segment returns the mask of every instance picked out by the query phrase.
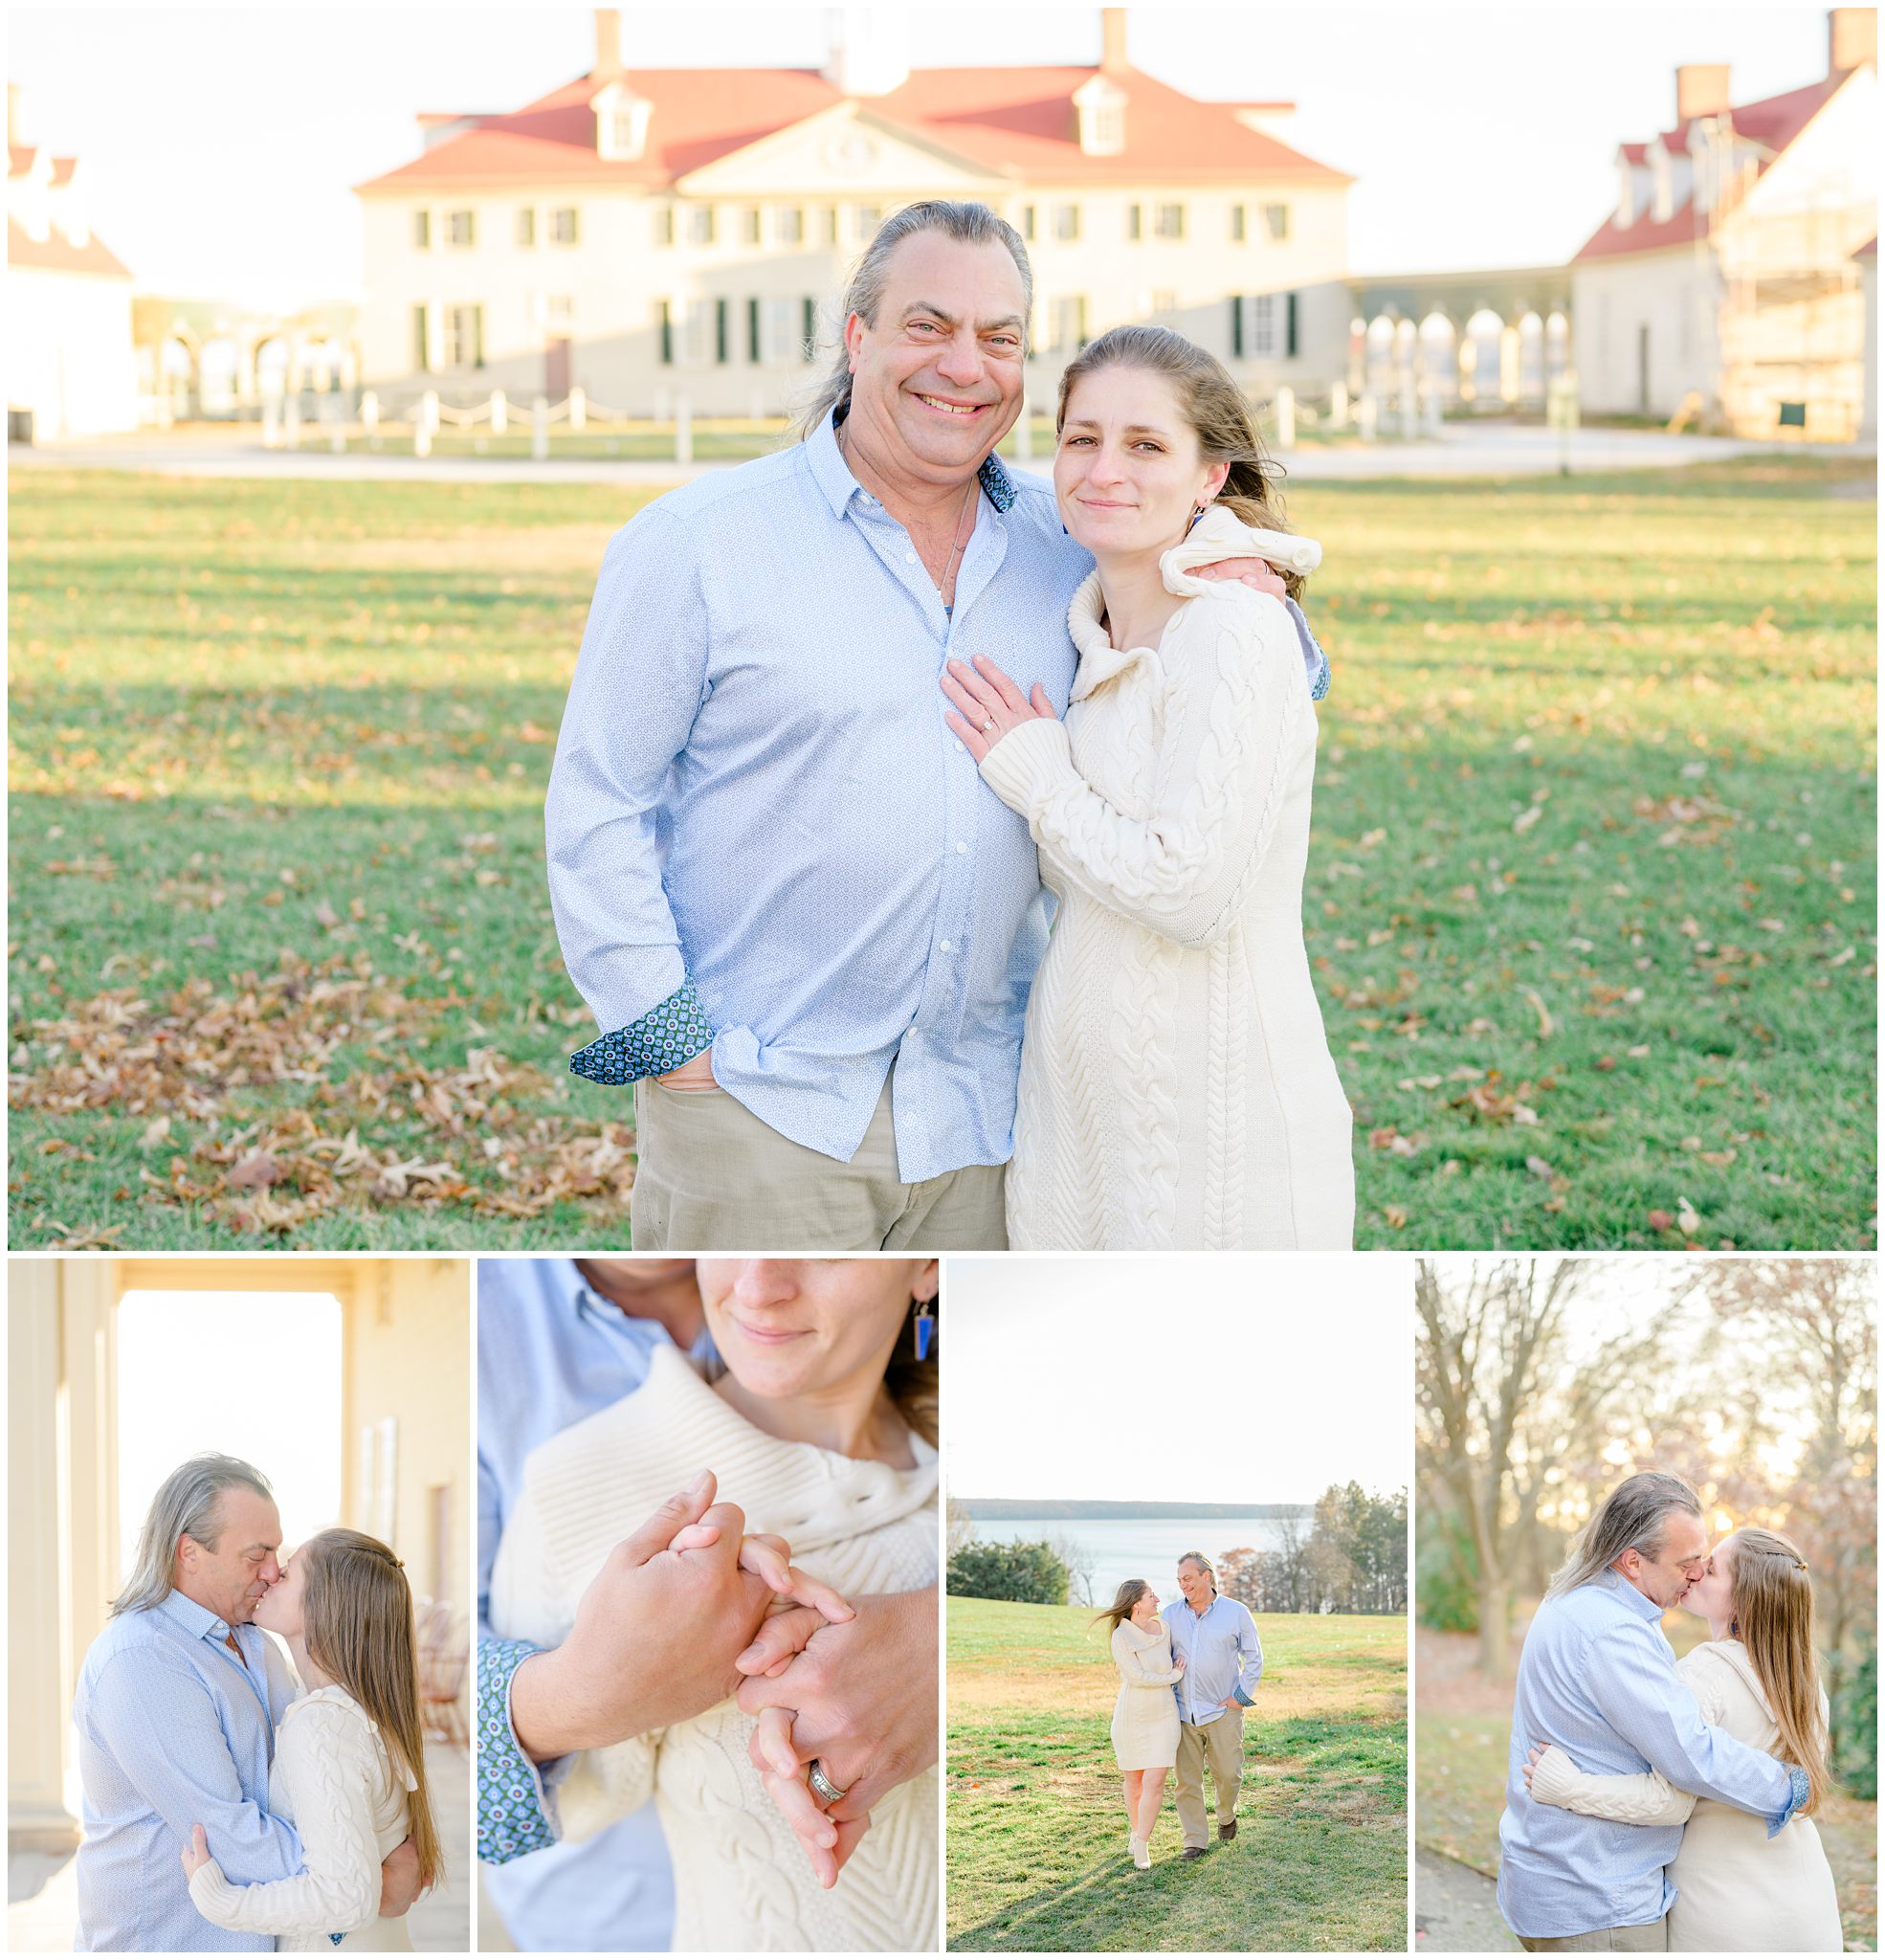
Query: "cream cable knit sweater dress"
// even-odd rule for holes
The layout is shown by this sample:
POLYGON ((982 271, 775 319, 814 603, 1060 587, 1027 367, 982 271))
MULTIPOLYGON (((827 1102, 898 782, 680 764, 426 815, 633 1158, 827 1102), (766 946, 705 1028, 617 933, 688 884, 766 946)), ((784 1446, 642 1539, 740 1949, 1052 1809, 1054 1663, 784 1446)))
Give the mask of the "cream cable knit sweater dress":
MULTIPOLYGON (((555 1436, 529 1456, 521 1500, 507 1524, 494 1568, 490 1620, 508 1637, 553 1645, 570 1630, 579 1598, 613 1546, 703 1468, 717 1472, 720 1499, 743 1506, 748 1531, 783 1535, 797 1565, 849 1595, 920 1590, 938 1581, 939 1522, 936 1453, 912 1435, 917 1468, 906 1472, 765 1436, 726 1404, 676 1348, 659 1348, 640 1390, 555 1436)), ((676 1950, 913 1951, 934 1949, 939 1932, 938 1782, 934 1767, 892 1791, 873 1811, 871 1825, 831 1892, 820 1890, 798 1842, 764 1789, 746 1752, 754 1723, 729 1699, 696 1719, 579 1757, 556 1794, 566 1838, 582 1839, 654 1797, 674 1865, 676 1950)), ((934 1654, 911 1655, 912 1668, 935 1666, 934 1654)))
MULTIPOLYGON (((1695 1951, 1842 1951, 1843 1931, 1830 1867, 1812 1818, 1797 1816, 1770 1839, 1765 1818, 1674 1789, 1660 1774, 1601 1775, 1580 1772, 1564 1750, 1551 1745, 1534 1771, 1533 1795, 1586 1815, 1635 1824, 1686 1824, 1677 1857, 1667 1874, 1679 1892, 1668 1917, 1668 1949, 1695 1951)), ((1741 1641, 1701 1643, 1677 1663, 1677 1671, 1695 1695, 1704 1720, 1756 1749, 1778 1756, 1781 1739, 1757 1674, 1741 1641)))
POLYGON ((207 1921, 229 1931, 277 1936, 278 1951, 413 1950, 405 1917, 379 1918, 383 1861, 408 1835, 409 1775, 396 1770, 375 1724, 345 1690, 330 1684, 291 1703, 278 1728, 269 1782, 269 1813, 295 1826, 302 1840, 306 1869, 296 1877, 246 1885, 230 1882, 213 1858, 190 1878, 191 1901, 207 1921), (331 1933, 346 1933, 336 1949, 331 1933))
POLYGON ((1117 1625, 1111 1638, 1111 1652, 1121 1681, 1109 1732, 1120 1771, 1174 1767, 1180 1733, 1178 1707, 1172 1689, 1181 1673, 1172 1663, 1169 1635, 1163 1621, 1155 1616, 1149 1630, 1142 1630, 1127 1619, 1117 1625))
POLYGON ((1101 624, 1098 574, 1075 595, 1068 623, 1081 657, 1065 722, 1032 720, 1002 737, 982 763, 983 777, 1029 823, 1059 910, 1027 1012, 1013 1158, 1007 1182, 1009 1239, 1014 1249, 1348 1249, 1353 1230, 1352 1119, 1329 1054, 1300 923, 1318 725, 1295 627, 1281 602, 1238 584, 1196 580, 1190 568, 1236 552, 1244 526, 1217 506, 1161 562, 1167 590, 1185 598, 1155 649, 1114 650, 1101 624))

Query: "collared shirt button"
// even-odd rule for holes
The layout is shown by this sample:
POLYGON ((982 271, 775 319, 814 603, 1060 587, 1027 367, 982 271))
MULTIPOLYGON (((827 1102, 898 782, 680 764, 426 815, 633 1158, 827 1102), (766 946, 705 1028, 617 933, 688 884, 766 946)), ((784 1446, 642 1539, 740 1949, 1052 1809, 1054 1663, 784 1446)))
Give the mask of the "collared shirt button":
POLYGON ((915 564, 917 561, 917 554, 912 550, 907 550, 904 555, 904 562, 907 564, 915 564))
POLYGON ((952 942, 948 940, 943 940, 940 942, 940 950, 944 953, 950 953, 953 949, 952 942))
POLYGON ((959 855, 965 855, 968 849, 965 841, 958 840, 955 846, 956 853, 959 855))

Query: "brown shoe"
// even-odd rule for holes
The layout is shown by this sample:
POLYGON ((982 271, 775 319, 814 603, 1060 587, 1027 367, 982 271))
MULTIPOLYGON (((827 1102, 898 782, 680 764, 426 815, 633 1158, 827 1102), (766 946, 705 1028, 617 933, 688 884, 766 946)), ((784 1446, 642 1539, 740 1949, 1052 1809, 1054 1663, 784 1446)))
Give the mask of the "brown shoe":
POLYGON ((1235 1817, 1218 1827, 1218 1838, 1220 1842, 1228 1842, 1235 1839, 1237 1829, 1235 1817))
POLYGON ((1182 1853, 1183 1859, 1187 1861, 1197 1860, 1206 1856, 1208 1847, 1198 1847, 1186 1846, 1182 1853))

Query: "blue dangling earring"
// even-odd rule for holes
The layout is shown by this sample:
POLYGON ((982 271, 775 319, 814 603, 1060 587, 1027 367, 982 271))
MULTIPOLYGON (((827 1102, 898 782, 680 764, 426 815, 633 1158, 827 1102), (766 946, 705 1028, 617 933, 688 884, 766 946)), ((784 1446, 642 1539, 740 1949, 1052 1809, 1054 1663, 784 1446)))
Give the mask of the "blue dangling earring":
POLYGON ((936 1328, 936 1314, 924 1310, 926 1303, 915 1301, 914 1327, 917 1358, 920 1363, 929 1360, 936 1328))

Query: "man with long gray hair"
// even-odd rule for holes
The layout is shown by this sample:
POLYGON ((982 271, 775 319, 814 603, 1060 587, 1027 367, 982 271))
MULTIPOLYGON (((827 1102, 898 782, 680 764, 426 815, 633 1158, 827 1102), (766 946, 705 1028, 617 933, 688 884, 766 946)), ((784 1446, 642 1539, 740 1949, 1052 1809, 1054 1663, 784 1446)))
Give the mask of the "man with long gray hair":
MULTIPOLYGON (((141 1532, 132 1573, 81 1666, 74 1705, 83 1793, 84 1834, 77 1859, 79 1950, 274 1950, 274 1938, 222 1930, 195 1911, 180 1857, 197 1823, 206 1826, 227 1878, 241 1885, 296 1876, 304 1864, 296 1829, 266 1810, 274 1731, 298 1689, 284 1659, 252 1621, 255 1606, 279 1573, 280 1526, 270 1484, 258 1470, 234 1457, 205 1453, 183 1463, 159 1486, 141 1532)), ((384 1862, 380 1915, 403 1915, 418 1892, 417 1855, 407 1841, 384 1862)))
POLYGON ((1637 1775, 1652 1768, 1680 1788, 1767 1818, 1771 1837, 1807 1801, 1807 1777, 1705 1724, 1658 1623, 1707 1567, 1700 1500, 1682 1478, 1646 1471, 1627 1479, 1606 1499, 1581 1534, 1527 1632, 1516 1686, 1497 1898, 1507 1922, 1527 1950, 1664 1950, 1668 1909, 1676 1895, 1664 1871, 1680 1847, 1681 1827, 1616 1823, 1533 1800, 1524 1772, 1533 1748, 1556 1743, 1583 1771, 1637 1775))
MULTIPOLYGON (((1008 474, 993 452, 1021 413, 1032 273, 1019 234, 983 205, 929 200, 892 213, 861 256, 845 298, 842 344, 794 448, 694 480, 639 512, 607 548, 562 726, 546 805, 548 881, 565 964, 603 1032, 570 1065, 599 1083, 635 1084, 639 1160, 630 1213, 637 1250, 1001 1249, 1024 1011, 1050 918, 1028 824, 994 796, 947 727, 939 679, 948 658, 985 654, 1064 712, 1076 664, 1067 607, 1093 562, 1065 533, 1050 487, 1008 474)), ((1282 579, 1253 559, 1218 568, 1282 597, 1282 579)))

